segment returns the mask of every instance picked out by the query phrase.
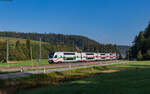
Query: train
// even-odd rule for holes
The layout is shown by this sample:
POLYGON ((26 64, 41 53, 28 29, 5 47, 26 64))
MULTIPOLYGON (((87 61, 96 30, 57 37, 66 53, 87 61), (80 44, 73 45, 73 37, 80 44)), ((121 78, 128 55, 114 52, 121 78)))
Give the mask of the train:
POLYGON ((104 60, 102 61, 107 60, 116 60, 117 58, 117 54, 115 53, 102 53, 88 52, 79 52, 81 53, 77 52, 51 52, 50 54, 49 52, 48 61, 50 63, 56 63, 71 62, 75 62, 90 61, 100 61, 104 60))

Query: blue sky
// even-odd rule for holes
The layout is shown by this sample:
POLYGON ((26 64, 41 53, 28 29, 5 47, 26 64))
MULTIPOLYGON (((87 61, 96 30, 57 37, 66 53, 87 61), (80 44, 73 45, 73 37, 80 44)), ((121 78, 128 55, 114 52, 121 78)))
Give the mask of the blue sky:
POLYGON ((7 31, 27 32, 52 33, 74 34, 79 35, 83 35, 95 40, 101 43, 110 43, 124 45, 130 45, 133 40, 135 36, 139 31, 144 30, 150 20, 150 8, 149 3, 150 5, 150 0, 14 0, 11 2, 6 1, 0 1, 0 31, 6 30, 7 31))

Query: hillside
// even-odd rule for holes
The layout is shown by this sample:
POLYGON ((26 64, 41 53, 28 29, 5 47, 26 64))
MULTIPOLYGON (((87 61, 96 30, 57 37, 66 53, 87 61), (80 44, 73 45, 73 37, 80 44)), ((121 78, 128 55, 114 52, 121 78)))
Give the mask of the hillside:
MULTIPOLYGON (((32 59, 34 59, 39 58, 40 44, 40 42, 38 41, 26 39, 17 38, 5 37, 0 37, 0 63, 5 62, 6 60, 6 40, 8 40, 9 52, 9 60, 27 60, 31 59, 31 50, 32 52, 32 59)), ((58 51, 56 50, 63 51, 75 51, 75 48, 72 46, 67 46, 63 44, 54 45, 47 42, 41 42, 41 48, 42 56, 40 56, 44 59, 47 59, 48 57, 49 52, 54 51, 58 51)))
POLYGON ((9 48, 10 52, 9 56, 9 60, 26 60, 31 59, 31 55, 33 59, 38 58, 39 58, 39 41, 41 37, 42 45, 42 58, 46 58, 48 57, 48 53, 52 51, 78 51, 95 52, 115 52, 119 53, 119 52, 116 45, 108 44, 101 44, 93 40, 83 36, 76 35, 72 35, 54 34, 48 34, 30 33, 12 32, 0 32, 0 62, 3 61, 5 61, 6 57, 6 40, 10 41, 9 42, 9 48), (32 52, 32 53, 29 52, 33 51, 32 52))
POLYGON ((24 39, 30 38, 31 40, 35 40, 39 41, 41 37, 41 39, 42 41, 51 43, 52 44, 67 44, 72 45, 72 44, 82 49, 82 51, 84 47, 87 47, 87 45, 95 47, 98 45, 99 45, 99 43, 86 37, 82 36, 75 35, 71 35, 55 34, 45 34, 33 33, 29 33, 13 32, 0 32, 0 36, 5 37, 21 38, 24 39))
POLYGON ((100 44, 96 41, 88 38, 88 37, 76 35, 71 35, 55 34, 47 34, 33 33, 29 33, 13 32, 0 32, 0 36, 2 37, 6 37, 19 38, 24 39, 31 38, 29 39, 39 41, 40 39, 40 37, 43 42, 47 42, 53 44, 53 45, 64 44, 64 45, 76 47, 83 51, 90 51, 97 52, 95 51, 108 52, 106 51, 110 52, 114 52, 116 51, 116 47, 115 49, 114 45, 108 44, 110 45, 106 45, 100 44))
MULTIPOLYGON (((20 41, 22 43, 26 43, 26 39, 17 38, 7 37, 0 37, 0 42, 6 42, 8 39, 9 43, 14 44, 18 41, 20 41)), ((35 44, 39 44, 39 41, 31 40, 31 42, 35 44)), ((41 42, 44 43, 48 43, 46 42, 41 42)))

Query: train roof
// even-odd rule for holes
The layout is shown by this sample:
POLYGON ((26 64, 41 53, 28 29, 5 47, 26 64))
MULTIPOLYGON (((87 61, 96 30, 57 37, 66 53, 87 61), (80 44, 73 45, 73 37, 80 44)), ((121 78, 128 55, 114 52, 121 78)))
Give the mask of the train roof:
POLYGON ((115 53, 107 53, 95 52, 77 52, 65 51, 53 51, 49 53, 94 53, 107 54, 117 54, 115 53))

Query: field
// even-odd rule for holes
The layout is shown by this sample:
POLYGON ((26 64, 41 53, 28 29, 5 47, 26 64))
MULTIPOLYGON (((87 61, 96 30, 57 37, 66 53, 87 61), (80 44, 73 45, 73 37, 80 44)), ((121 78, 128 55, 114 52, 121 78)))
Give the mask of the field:
POLYGON ((32 66, 39 65, 44 65, 48 64, 48 60, 47 59, 43 59, 38 62, 36 60, 30 61, 31 60, 23 61, 12 61, 9 63, 2 63, 1 62, 0 67, 15 67, 26 66, 30 66, 34 65, 32 66))
MULTIPOLYGON (((106 67, 104 71, 94 68, 92 72, 92 70, 89 71, 94 73, 96 74, 85 78, 67 82, 60 84, 54 85, 56 86, 51 86, 40 88, 35 89, 26 91, 20 91, 20 93, 18 94, 149 94, 150 92, 150 61, 138 61, 140 62, 136 62, 124 65, 118 65, 106 67)), ((84 71, 79 71, 81 72, 77 72, 74 75, 81 75, 82 73, 85 74, 84 71)), ((72 75, 74 74, 70 74, 72 75)))
MULTIPOLYGON (((20 41, 22 43, 26 43, 26 39, 17 38, 7 37, 0 37, 0 42, 6 42, 8 39, 9 43, 14 44, 18 41, 20 41)), ((32 43, 38 44, 41 43, 39 41, 31 40, 32 43)), ((41 42, 43 44, 44 44, 48 42, 41 42)))

